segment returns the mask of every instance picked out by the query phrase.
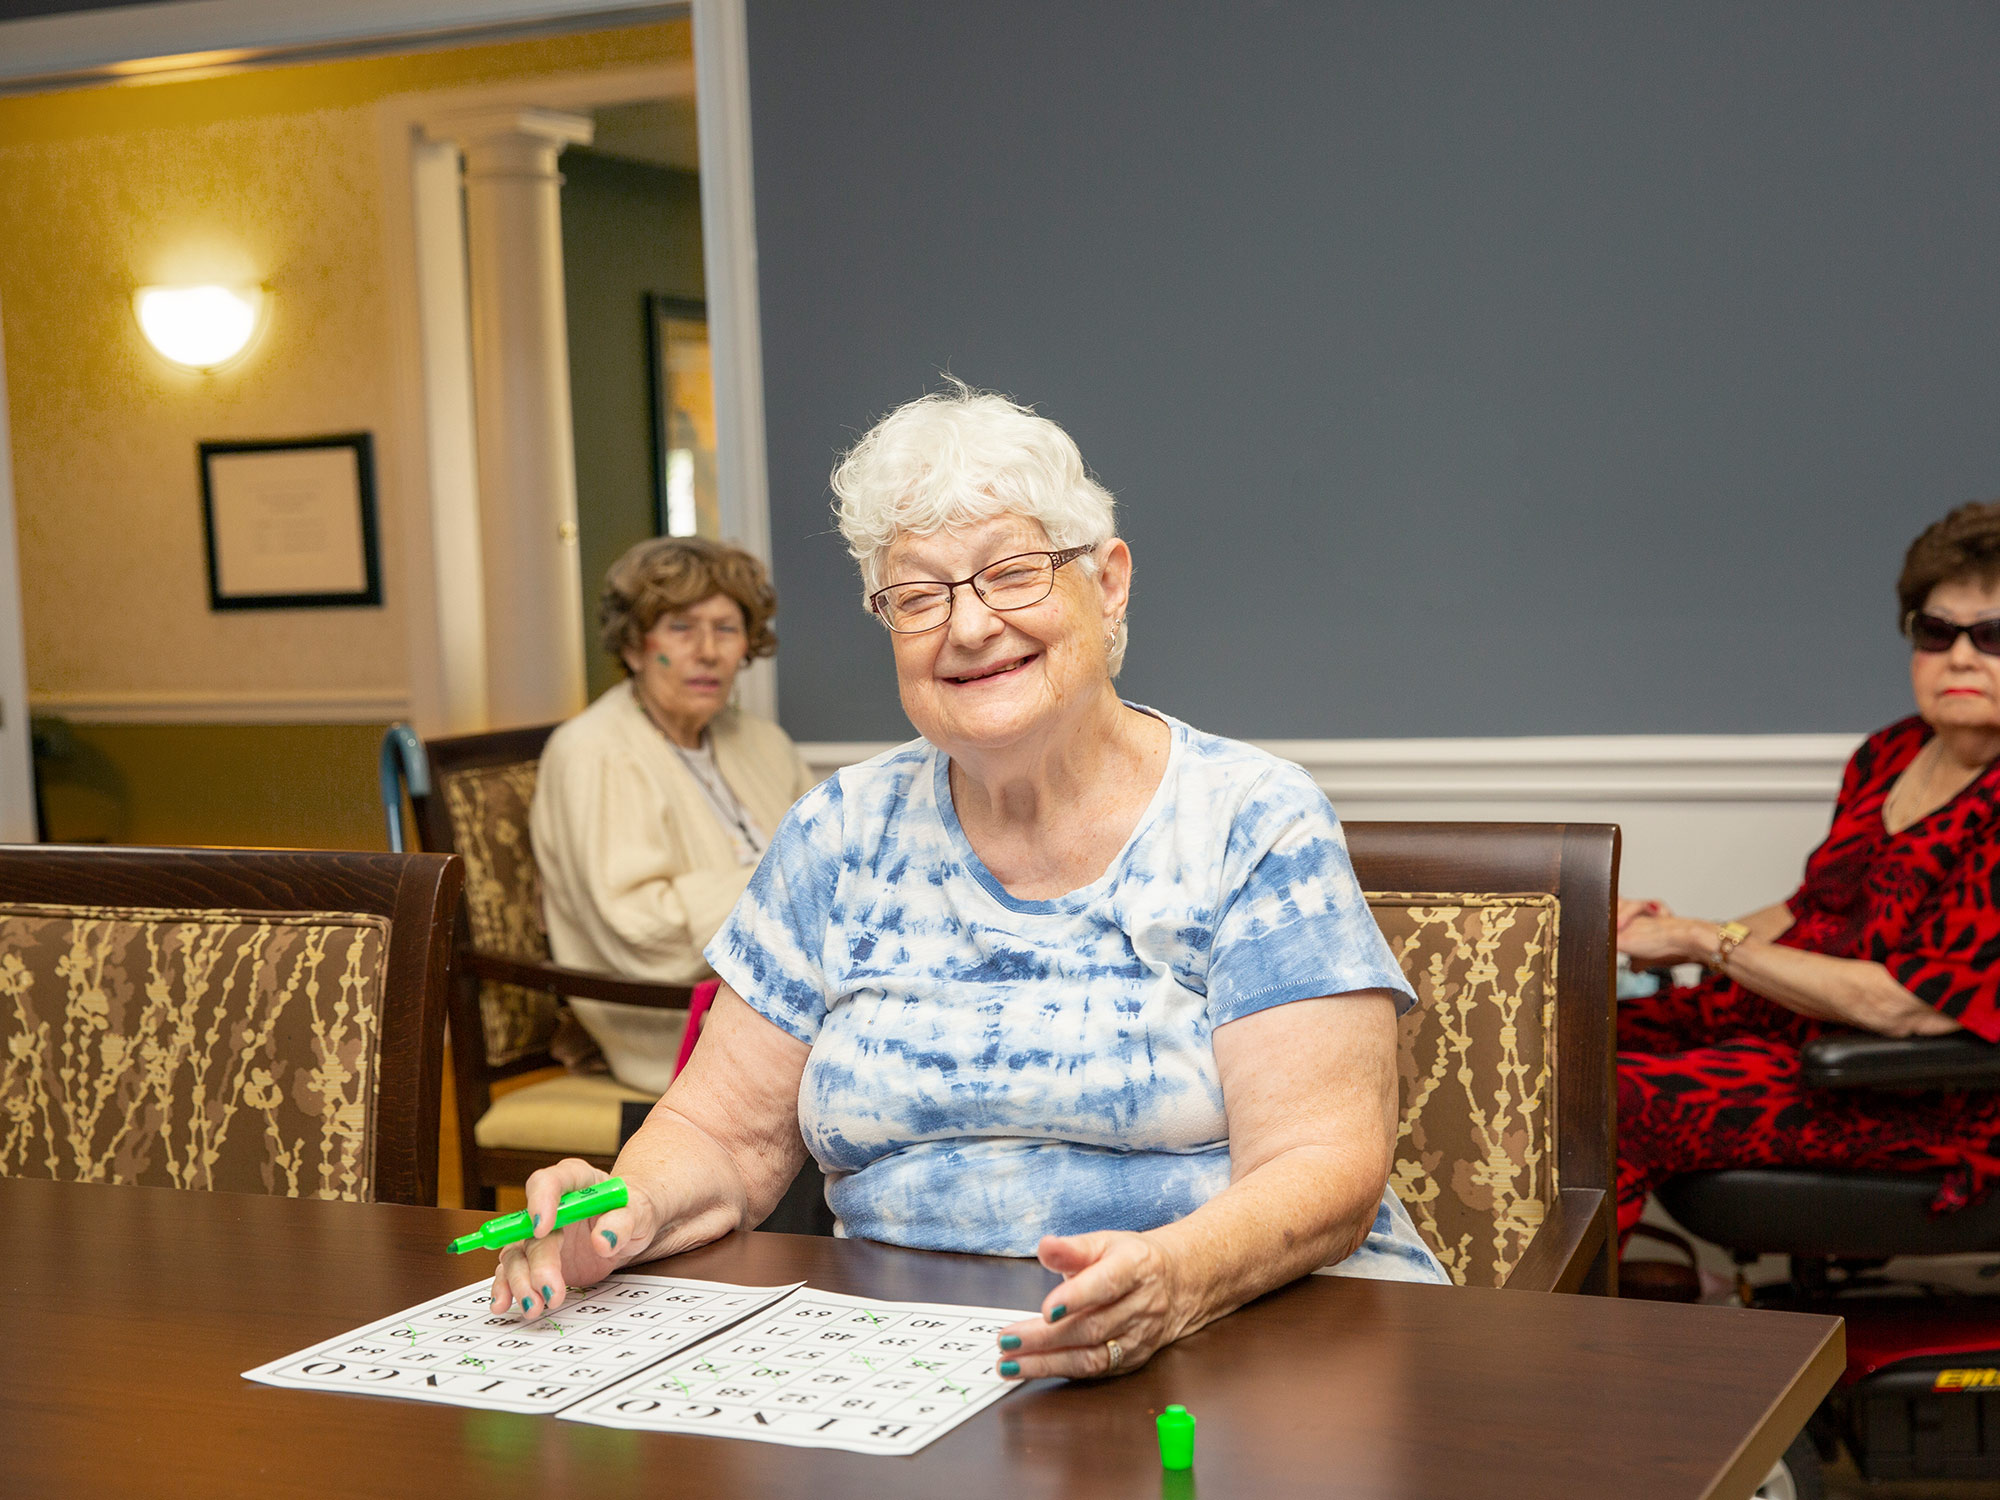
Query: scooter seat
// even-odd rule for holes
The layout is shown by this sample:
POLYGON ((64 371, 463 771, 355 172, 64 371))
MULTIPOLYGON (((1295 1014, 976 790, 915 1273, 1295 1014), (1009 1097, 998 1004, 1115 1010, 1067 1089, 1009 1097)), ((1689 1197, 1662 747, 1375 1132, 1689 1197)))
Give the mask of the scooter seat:
POLYGON ((1949 1214, 1932 1214, 1929 1208, 1943 1180, 1938 1174, 1897 1174, 1762 1168, 1690 1173, 1671 1179, 1657 1190, 1661 1202, 1680 1225, 1700 1238, 1749 1255, 1776 1253, 1807 1257, 1883 1258, 1895 1256, 2000 1251, 2000 1192, 1981 1203, 1949 1214))

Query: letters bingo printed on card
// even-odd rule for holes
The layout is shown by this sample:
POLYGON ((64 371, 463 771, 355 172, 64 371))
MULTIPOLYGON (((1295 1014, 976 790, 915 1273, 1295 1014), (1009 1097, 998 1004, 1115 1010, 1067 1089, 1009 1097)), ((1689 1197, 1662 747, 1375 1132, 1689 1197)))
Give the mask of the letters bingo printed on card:
POLYGON ((997 1376, 995 1338, 1000 1328, 1033 1315, 1022 1311, 920 1304, 884 1303, 802 1288, 702 1346, 623 1379, 617 1386, 563 1411, 564 1419, 617 1427, 740 1438, 882 1455, 912 1455, 1018 1385, 997 1376))
POLYGON ((491 1312, 488 1282, 453 1292, 384 1320, 244 1373, 246 1378, 271 1385, 351 1393, 360 1392, 512 1412, 555 1412, 581 1401, 771 1305, 796 1287, 749 1287, 620 1273, 583 1292, 551 1316, 529 1323, 491 1312))

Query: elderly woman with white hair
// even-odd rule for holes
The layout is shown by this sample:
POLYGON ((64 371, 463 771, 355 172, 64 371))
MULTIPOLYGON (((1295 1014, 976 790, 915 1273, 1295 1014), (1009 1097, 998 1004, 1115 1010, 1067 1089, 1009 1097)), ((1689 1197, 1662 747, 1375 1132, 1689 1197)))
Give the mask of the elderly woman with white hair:
MULTIPOLYGON (((724 985, 694 1057, 616 1162, 632 1193, 628 1207, 507 1250, 492 1285, 495 1305, 537 1315, 620 1265, 674 1253, 759 1222, 811 1152, 842 1233, 906 1246, 1037 1258, 1060 1277, 1036 1318, 1002 1330, 995 1356, 1005 1377, 1110 1375, 1309 1270, 1440 1283, 1448 1279, 1387 1186, 1396 1122, 1396 1016, 1414 1000, 1357 887, 1334 810, 1299 767, 1121 700, 1112 683, 1124 653, 1133 557, 1114 529, 1113 503, 1060 427, 1000 397, 957 387, 895 410, 848 453, 833 475, 842 533, 860 564, 867 606, 888 629, 903 707, 922 737, 830 778, 795 804, 707 956, 724 985)), ((572 1160, 530 1178, 527 1205, 546 1227, 559 1196, 603 1175, 572 1160)))

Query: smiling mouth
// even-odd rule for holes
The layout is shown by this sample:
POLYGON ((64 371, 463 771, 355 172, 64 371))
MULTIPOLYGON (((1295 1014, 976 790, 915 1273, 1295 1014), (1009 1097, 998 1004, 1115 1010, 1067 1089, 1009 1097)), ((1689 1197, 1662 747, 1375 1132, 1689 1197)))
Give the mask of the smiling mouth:
POLYGON ((1004 675, 1025 666, 1035 658, 1034 653, 960 675, 946 677, 945 681, 962 685, 1004 675))

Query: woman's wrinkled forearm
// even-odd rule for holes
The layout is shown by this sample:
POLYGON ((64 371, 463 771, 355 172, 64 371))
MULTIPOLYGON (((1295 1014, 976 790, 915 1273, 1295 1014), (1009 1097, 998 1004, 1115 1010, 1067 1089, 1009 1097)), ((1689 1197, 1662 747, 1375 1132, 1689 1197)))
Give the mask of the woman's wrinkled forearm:
POLYGON ((1386 1152, 1377 1166, 1365 1164, 1330 1145, 1300 1146, 1271 1157, 1186 1218, 1143 1235, 1158 1245, 1167 1264, 1179 1326, 1174 1338, 1193 1332, 1271 1290, 1354 1252, 1366 1239, 1378 1211, 1387 1176, 1386 1152))
POLYGON ((1751 991, 1800 1014, 1892 1037, 1942 1034, 1960 1029, 1958 1025, 1899 984, 1882 965, 1870 961, 1834 957, 1750 939, 1738 945, 1729 956, 1725 971, 1751 991))
POLYGON ((797 1091, 809 1049, 755 1012, 725 985, 709 1010, 699 1043, 684 1070, 619 1155, 616 1169, 637 1190, 650 1194, 661 1212, 652 1247, 660 1255, 687 1249, 739 1228, 754 1228, 778 1202, 806 1157, 797 1122, 797 1091))
POLYGON ((702 1245, 749 1223, 750 1190, 743 1171, 729 1150, 663 1100, 620 1152, 612 1171, 626 1180, 631 1191, 646 1194, 654 1206, 659 1227, 647 1249, 649 1256, 663 1256, 702 1245))

